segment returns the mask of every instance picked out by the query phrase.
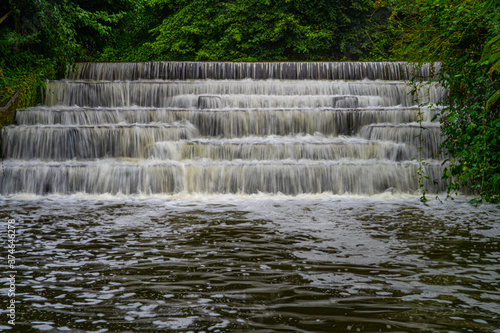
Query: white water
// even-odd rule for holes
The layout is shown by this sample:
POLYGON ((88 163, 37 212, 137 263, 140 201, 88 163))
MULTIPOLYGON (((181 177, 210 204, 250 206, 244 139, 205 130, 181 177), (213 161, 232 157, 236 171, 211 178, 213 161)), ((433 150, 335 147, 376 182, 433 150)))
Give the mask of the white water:
MULTIPOLYGON (((438 124, 430 122, 436 111, 431 108, 417 108, 417 104, 438 102, 446 91, 434 84, 419 90, 420 103, 413 100, 409 86, 402 80, 412 75, 430 75, 429 65, 413 73, 405 63, 152 63, 139 64, 123 63, 103 64, 78 64, 65 80, 48 82, 45 93, 45 105, 17 112, 17 126, 9 126, 3 133, 4 171, 0 179, 0 194, 9 195, 24 193, 42 195, 47 193, 70 194, 77 193, 100 194, 210 194, 261 193, 294 195, 321 193, 374 195, 388 190, 411 194, 418 188, 417 173, 419 164, 411 160, 419 157, 418 146, 423 148, 420 157, 430 159, 425 171, 431 180, 440 178, 442 154, 438 156, 438 146, 442 140, 438 124)), ((446 185, 440 180, 435 188, 442 191, 446 185)), ((426 181, 427 191, 433 188, 431 181, 426 181)))

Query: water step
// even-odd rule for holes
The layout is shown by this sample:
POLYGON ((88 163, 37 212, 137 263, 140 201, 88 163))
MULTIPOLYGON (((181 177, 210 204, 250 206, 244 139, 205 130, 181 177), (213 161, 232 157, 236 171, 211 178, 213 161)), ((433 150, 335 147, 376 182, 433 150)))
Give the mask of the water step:
POLYGON ((197 130, 191 125, 187 123, 178 125, 156 124, 98 125, 62 125, 8 126, 2 132, 2 147, 5 157, 19 159, 65 160, 70 159, 93 159, 107 156, 112 157, 144 157, 155 142, 169 140, 189 139, 198 135, 197 130))
POLYGON ((432 70, 437 73, 440 69, 440 64, 436 63, 433 70, 429 64, 424 65, 419 69, 415 69, 412 65, 405 62, 274 62, 268 63, 226 62, 157 62, 135 63, 78 63, 74 65, 74 70, 68 71, 68 78, 72 79, 97 80, 144 80, 159 79, 178 80, 221 79, 240 80, 244 79, 265 80, 269 79, 290 80, 359 80, 364 79, 377 80, 407 80, 413 75, 430 79, 432 70))
MULTIPOLYGON (((365 100, 360 96, 361 97, 355 96, 336 96, 338 97, 333 97, 333 107, 340 108, 356 108, 360 107, 360 99, 365 103, 362 103, 361 107, 367 107, 368 105, 372 106, 372 101, 369 99, 365 100)), ((382 102, 382 99, 380 99, 380 102, 382 102)))
MULTIPOLYGON (((154 123, 161 122, 170 123, 183 119, 193 122, 193 120, 205 116, 210 119, 216 114, 224 118, 233 117, 241 117, 242 121, 249 116, 261 115, 265 112, 273 112, 275 117, 286 117, 293 114, 297 115, 303 113, 308 116, 316 117, 318 113, 330 113, 334 112, 340 115, 344 115, 355 112, 362 122, 375 122, 403 123, 416 121, 419 109, 414 107, 368 108, 363 109, 327 108, 305 108, 275 109, 260 110, 250 109, 215 110, 190 110, 184 109, 130 108, 96 108, 74 107, 57 108, 39 107, 32 107, 16 113, 16 120, 18 124, 25 125, 47 124, 86 125, 128 123, 154 123)), ((429 122, 438 111, 435 109, 421 108, 424 121, 429 122)))
POLYGON ((405 145, 391 142, 377 142, 356 138, 324 138, 312 136, 299 136, 297 137, 250 137, 239 139, 201 139, 159 142, 155 143, 151 151, 151 157, 158 159, 182 160, 203 159, 220 160, 233 160, 237 159, 250 160, 274 160, 291 159, 298 160, 302 159, 319 160, 362 159, 382 159, 398 161, 407 160, 415 152, 413 147, 409 148, 405 145))
MULTIPOLYGON (((445 154, 439 152, 439 146, 444 140, 443 136, 441 136, 440 125, 432 123, 424 123, 420 124, 416 123, 410 123, 406 124, 374 124, 366 126, 360 130, 359 136, 369 140, 375 140, 390 141, 407 144, 415 147, 414 151, 416 152, 418 147, 422 147, 422 158, 426 159, 430 158, 441 159, 445 159, 445 154)), ((418 158, 418 154, 416 153, 412 158, 418 158)))
MULTIPOLYGON (((22 162, 12 160, 4 162, 4 171, 0 176, 0 188, 2 194, 20 193, 32 193, 39 194, 56 193, 65 194, 81 192, 96 194, 103 193, 117 194, 158 193, 170 194, 182 192, 197 193, 281 193, 291 195, 328 192, 338 194, 351 193, 373 195, 394 187, 398 191, 413 193, 418 184, 416 177, 419 164, 372 161, 356 162, 336 161, 302 161, 298 162, 289 160, 278 161, 250 162, 237 161, 211 162, 202 161, 170 162, 148 161, 144 162, 130 161, 102 160, 94 162, 66 162, 62 163, 30 161, 22 162)), ((431 163, 424 168, 431 179, 438 178, 443 167, 438 163, 431 163)), ((437 185, 439 190, 444 190, 444 184, 441 180, 437 185)), ((433 186, 429 180, 425 185, 429 191, 433 186)))
POLYGON ((199 109, 217 109, 222 108, 223 104, 222 101, 222 97, 219 95, 200 95, 196 104, 199 109))
MULTIPOLYGON (((255 110, 251 109, 219 110, 180 110, 158 109, 100 109, 76 108, 56 111, 46 108, 33 108, 17 113, 17 122, 21 124, 53 123, 72 124, 133 123, 172 123, 184 120, 194 125, 199 131, 201 136, 222 136, 230 138, 257 135, 265 136, 272 135, 285 136, 299 134, 312 134, 319 132, 328 135, 351 135, 356 133, 362 126, 375 123, 404 123, 416 121, 418 117, 418 108, 344 109, 287 109, 255 110)), ((436 111, 428 110, 423 113, 426 119, 430 119, 436 111)))
POLYGON ((176 107, 188 109, 234 109, 239 108, 246 109, 307 108, 356 108, 360 107, 364 108, 373 107, 394 106, 398 104, 391 104, 391 101, 378 96, 341 96, 319 95, 295 95, 291 96, 287 95, 233 95, 212 95, 208 96, 186 95, 180 95, 173 97, 170 104, 176 107))
POLYGON ((70 106, 111 107, 138 106, 147 107, 198 108, 198 96, 213 95, 226 95, 228 106, 236 104, 236 101, 231 102, 231 94, 236 99, 242 100, 242 95, 247 95, 247 99, 255 100, 261 97, 271 101, 275 107, 289 107, 286 96, 298 101, 302 98, 311 100, 311 96, 323 99, 322 106, 333 106, 333 96, 376 96, 377 105, 390 106, 410 106, 425 103, 438 103, 446 91, 436 84, 431 84, 420 90, 418 104, 410 93, 412 88, 404 82, 395 81, 391 82, 383 81, 254 81, 247 80, 237 81, 113 81, 86 82, 82 81, 64 81, 51 81, 46 84, 45 103, 49 106, 65 105, 70 106))

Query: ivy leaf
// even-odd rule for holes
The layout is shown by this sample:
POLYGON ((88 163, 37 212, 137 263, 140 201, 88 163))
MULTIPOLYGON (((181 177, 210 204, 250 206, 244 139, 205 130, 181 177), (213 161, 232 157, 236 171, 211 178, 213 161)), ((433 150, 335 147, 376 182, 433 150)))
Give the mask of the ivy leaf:
POLYGON ((449 174, 448 168, 445 168, 443 174, 441 178, 442 180, 446 180, 448 179, 450 175, 449 174))

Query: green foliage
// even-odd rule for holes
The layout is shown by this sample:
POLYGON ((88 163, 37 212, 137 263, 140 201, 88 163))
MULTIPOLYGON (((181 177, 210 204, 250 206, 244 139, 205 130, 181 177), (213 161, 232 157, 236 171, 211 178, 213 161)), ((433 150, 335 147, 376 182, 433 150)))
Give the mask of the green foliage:
POLYGON ((31 106, 40 101, 40 87, 43 83, 42 78, 55 77, 55 67, 53 62, 42 63, 37 66, 29 66, 17 68, 0 68, 0 101, 6 100, 10 98, 20 89, 24 92, 21 94, 19 108, 31 106))
MULTIPOLYGON (((105 39, 109 36, 113 26, 124 16, 121 12, 110 14, 104 10, 100 10, 96 7, 89 9, 84 8, 88 1, 71 1, 62 0, 58 1, 38 0, 11 0, 3 2, 0 6, 0 13, 11 11, 11 15, 0 25, 0 67, 11 69, 29 67, 43 67, 50 63, 62 74, 66 69, 67 64, 77 60, 91 59, 96 53, 96 49, 103 46, 107 43, 105 39)), ((109 2, 109 8, 114 7, 109 2)))
POLYGON ((136 1, 128 1, 124 3, 123 12, 123 17, 113 29, 108 39, 106 44, 98 54, 97 59, 104 61, 148 61, 152 59, 151 49, 143 46, 146 43, 154 40, 153 36, 148 31, 160 24, 163 18, 148 5, 147 0, 138 0, 136 1))
MULTIPOLYGON (((0 101, 5 101, 9 100, 15 96, 17 96, 16 100, 11 100, 10 107, 8 107, 0 113, 0 131, 2 131, 4 127, 14 123, 15 112, 16 108, 25 108, 34 105, 38 99, 40 90, 39 87, 40 84, 39 75, 35 70, 30 72, 23 69, 12 73, 8 73, 5 75, 4 71, 0 67, 0 101), (19 91, 18 95, 14 94, 19 91)), ((2 143, 2 139, 0 136, 0 147, 2 143)), ((0 156, 2 156, 2 152, 0 148, 0 156)))
POLYGON ((45 79, 63 75, 67 68, 68 64, 77 60, 90 60, 94 58, 99 48, 107 44, 106 38, 110 37, 113 27, 123 16, 122 12, 109 14, 107 10, 115 10, 121 0, 91 3, 87 1, 73 1, 61 0, 57 1, 39 0, 10 0, 0 3, 0 16, 4 13, 10 13, 4 21, 0 23, 0 101, 10 98, 18 89, 22 88, 21 102, 18 107, 24 107, 34 104, 37 100, 39 87, 45 79))
POLYGON ((440 115, 440 119, 445 140, 441 148, 449 153, 451 164, 442 177, 450 180, 449 193, 460 190, 476 194, 480 200, 498 201, 500 194, 500 141, 499 98, 500 92, 499 67, 500 63, 499 40, 500 0, 420 0, 416 1, 400 0, 385 4, 393 9, 389 27, 397 39, 392 51, 396 57, 416 63, 442 61, 442 71, 439 81, 449 92, 440 115))
POLYGON ((157 12, 165 13, 166 17, 161 24, 150 30, 156 37, 155 41, 145 44, 151 50, 155 60, 202 60, 225 61, 269 61, 292 60, 339 60, 345 58, 354 59, 359 58, 363 50, 356 37, 362 34, 371 9, 372 1, 366 0, 349 1, 345 0, 333 2, 325 1, 261 0, 226 1, 204 0, 150 0, 149 5, 157 12))
POLYGON ((365 44, 365 51, 362 57, 362 60, 371 61, 396 61, 400 60, 392 52, 393 45, 395 44, 398 37, 394 24, 393 15, 393 5, 380 0, 376 0, 373 6, 374 9, 365 28, 364 34, 366 35, 365 44))

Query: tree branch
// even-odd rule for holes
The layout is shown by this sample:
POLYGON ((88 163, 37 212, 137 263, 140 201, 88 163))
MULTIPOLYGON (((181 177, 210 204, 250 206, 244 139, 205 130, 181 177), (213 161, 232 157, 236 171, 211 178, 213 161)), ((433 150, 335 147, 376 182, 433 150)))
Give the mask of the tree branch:
POLYGON ((12 10, 9 11, 9 12, 2 17, 0 19, 0 25, 12 12, 12 10))

